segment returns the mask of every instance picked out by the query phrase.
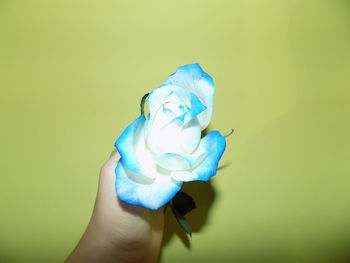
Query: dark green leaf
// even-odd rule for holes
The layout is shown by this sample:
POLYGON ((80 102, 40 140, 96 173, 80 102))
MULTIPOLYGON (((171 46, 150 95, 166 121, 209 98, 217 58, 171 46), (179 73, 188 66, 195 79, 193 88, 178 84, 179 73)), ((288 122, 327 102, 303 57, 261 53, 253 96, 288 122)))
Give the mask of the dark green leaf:
POLYGON ((172 206, 176 209, 177 213, 183 217, 184 216, 191 211, 196 208, 196 206, 191 196, 180 190, 175 196, 172 200, 172 206))
POLYGON ((148 92, 147 94, 145 94, 142 98, 140 103, 140 107, 141 115, 144 115, 144 105, 147 98, 149 94, 148 92))
POLYGON ((192 230, 189 224, 186 220, 176 209, 176 208, 172 206, 172 210, 174 215, 177 220, 177 221, 183 230, 191 237, 192 237, 192 230))

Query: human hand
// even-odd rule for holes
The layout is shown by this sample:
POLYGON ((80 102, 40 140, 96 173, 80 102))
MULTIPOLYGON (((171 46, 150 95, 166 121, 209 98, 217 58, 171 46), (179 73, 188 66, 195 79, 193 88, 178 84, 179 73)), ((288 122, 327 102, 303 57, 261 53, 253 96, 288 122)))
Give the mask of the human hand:
POLYGON ((115 168, 120 158, 118 151, 113 151, 109 159, 103 166, 100 173, 98 191, 94 209, 88 226, 77 246, 65 262, 68 263, 92 263, 97 262, 102 263, 106 262, 121 263, 131 263, 138 262, 147 263, 156 262, 159 254, 164 225, 164 208, 153 211, 140 207, 127 204, 122 201, 117 197, 115 189, 115 168))

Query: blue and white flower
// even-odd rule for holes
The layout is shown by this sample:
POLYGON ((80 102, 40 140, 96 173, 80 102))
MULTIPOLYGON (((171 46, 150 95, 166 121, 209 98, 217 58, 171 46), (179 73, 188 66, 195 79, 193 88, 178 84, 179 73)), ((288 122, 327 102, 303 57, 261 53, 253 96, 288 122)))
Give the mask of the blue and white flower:
POLYGON ((226 144, 225 139, 218 131, 212 131, 201 139, 201 133, 208 125, 212 115, 214 92, 214 84, 212 78, 197 64, 190 64, 178 68, 176 72, 168 77, 165 83, 151 92, 148 98, 149 106, 149 113, 147 117, 143 115, 139 117, 126 128, 114 144, 122 157, 115 170, 116 176, 116 191, 119 198, 127 203, 154 210, 158 209, 170 201, 181 188, 183 183, 196 180, 207 181, 216 174, 218 163, 225 149, 226 144))

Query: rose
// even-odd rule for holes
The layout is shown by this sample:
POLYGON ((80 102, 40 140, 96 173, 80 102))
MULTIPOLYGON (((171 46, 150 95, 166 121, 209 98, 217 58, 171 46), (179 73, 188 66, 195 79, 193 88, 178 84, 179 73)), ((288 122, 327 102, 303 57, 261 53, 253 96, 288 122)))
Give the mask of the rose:
POLYGON ((151 92, 148 98, 150 112, 146 119, 143 114, 128 126, 114 144, 122 157, 116 168, 116 191, 119 198, 127 203, 155 210, 169 202, 182 187, 183 182, 199 180, 207 181, 216 174, 218 163, 225 149, 226 144, 225 139, 218 131, 212 131, 201 139, 201 131, 205 129, 209 123, 211 118, 213 105, 214 85, 212 78, 202 70, 198 64, 190 64, 178 68, 176 72, 168 77, 165 83, 151 92))

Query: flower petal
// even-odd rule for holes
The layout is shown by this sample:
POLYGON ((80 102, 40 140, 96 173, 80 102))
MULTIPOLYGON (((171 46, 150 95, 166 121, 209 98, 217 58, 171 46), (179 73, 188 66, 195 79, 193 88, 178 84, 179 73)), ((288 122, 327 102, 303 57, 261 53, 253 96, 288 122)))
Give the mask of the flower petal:
POLYGON ((154 159, 157 164, 163 168, 169 170, 175 170, 177 171, 182 170, 186 170, 192 167, 189 161, 185 158, 178 154, 172 153, 164 153, 166 154, 162 154, 154 156, 154 159))
POLYGON ((149 209, 156 210, 164 205, 170 201, 176 194, 181 188, 183 182, 178 182, 174 180, 168 175, 159 174, 155 179, 149 181, 148 183, 144 181, 143 183, 136 182, 133 178, 139 178, 139 176, 135 174, 124 166, 123 161, 120 161, 117 166, 115 171, 116 177, 116 191, 118 196, 121 200, 130 204, 135 205, 141 206, 149 209))
POLYGON ((171 175, 175 180, 185 182, 193 181, 195 177, 196 179, 197 175, 189 171, 175 171, 171 173, 171 175))
POLYGON ((181 133, 182 139, 180 143, 181 143, 181 147, 182 151, 186 154, 192 154, 197 148, 200 142, 201 133, 201 129, 197 118, 194 118, 189 122, 182 127, 181 133))
POLYGON ((176 72, 168 77, 165 84, 171 84, 176 85, 185 89, 190 92, 192 92, 199 97, 200 101, 208 108, 201 113, 198 117, 202 130, 206 128, 210 121, 212 113, 214 93, 214 83, 212 78, 206 73, 202 69, 198 64, 189 64, 178 68, 176 72))
POLYGON ((156 154, 169 153, 175 153, 180 154, 182 153, 181 144, 181 140, 183 140, 182 131, 183 122, 176 118, 169 121, 168 117, 162 110, 158 110, 155 114, 156 116, 152 118, 148 121, 146 134, 147 138, 146 139, 147 145, 152 152, 156 154))
POLYGON ((151 115, 154 115, 162 104, 167 101, 169 100, 185 98, 187 93, 187 91, 183 88, 175 85, 163 84, 155 89, 149 94, 148 98, 149 106, 149 110, 151 115), (174 96, 175 93, 178 96, 174 96))
POLYGON ((116 147, 120 155, 124 165, 126 167, 130 170, 136 173, 142 174, 147 177, 154 178, 154 174, 152 164, 153 164, 152 157, 145 145, 144 138, 144 134, 145 116, 141 115, 125 129, 115 143, 115 147, 116 147))
POLYGON ((206 110, 207 107, 203 105, 199 99, 193 92, 189 93, 191 104, 190 110, 185 114, 184 122, 187 123, 196 117, 201 113, 206 110))
POLYGON ((210 177, 215 176, 218 165, 220 159, 224 151, 226 146, 226 142, 224 137, 217 131, 213 131, 208 134, 202 139, 198 148, 198 152, 207 152, 208 154, 202 162, 201 162, 199 166, 192 171, 196 176, 191 180, 209 181, 210 177))

